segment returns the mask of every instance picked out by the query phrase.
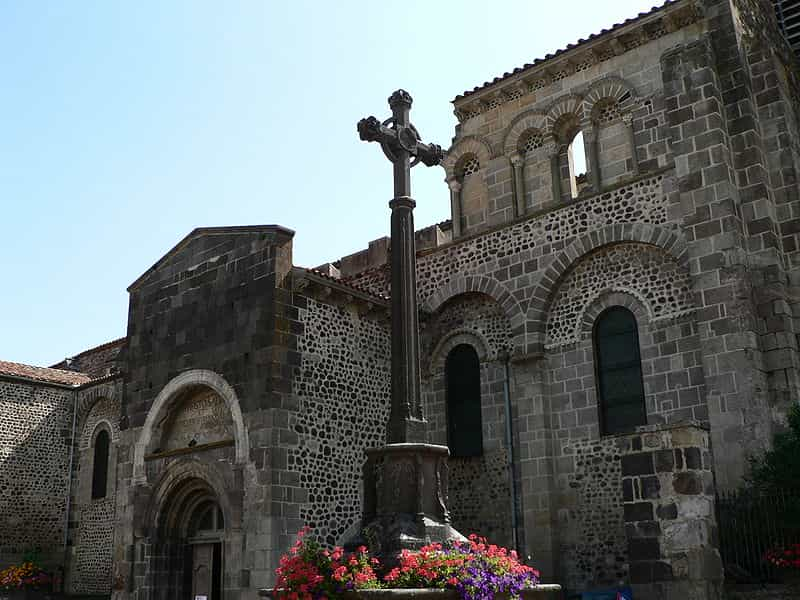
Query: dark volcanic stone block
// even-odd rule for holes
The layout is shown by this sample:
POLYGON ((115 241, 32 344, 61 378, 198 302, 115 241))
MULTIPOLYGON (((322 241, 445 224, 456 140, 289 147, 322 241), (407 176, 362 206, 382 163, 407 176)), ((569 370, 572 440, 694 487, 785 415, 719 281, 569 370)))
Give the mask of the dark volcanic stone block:
POLYGON ((653 460, 653 454, 648 452, 646 453, 638 453, 625 456, 622 457, 622 472, 623 476, 636 475, 645 475, 654 473, 653 460))

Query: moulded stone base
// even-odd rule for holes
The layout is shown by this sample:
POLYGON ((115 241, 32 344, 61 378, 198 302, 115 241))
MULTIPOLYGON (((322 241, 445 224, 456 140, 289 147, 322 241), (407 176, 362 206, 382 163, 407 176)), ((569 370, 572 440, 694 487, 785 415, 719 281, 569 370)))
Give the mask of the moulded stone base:
MULTIPOLYGON (((346 597, 350 600, 459 600, 459 593, 453 589, 419 588, 417 589, 391 589, 363 590, 348 593, 346 597)), ((563 596, 561 586, 556 584, 543 584, 522 590, 521 595, 521 600, 561 600, 563 596)), ((263 589, 259 591, 259 596, 273 598, 273 589, 263 589)), ((509 594, 503 593, 496 596, 496 600, 509 600, 509 594)))

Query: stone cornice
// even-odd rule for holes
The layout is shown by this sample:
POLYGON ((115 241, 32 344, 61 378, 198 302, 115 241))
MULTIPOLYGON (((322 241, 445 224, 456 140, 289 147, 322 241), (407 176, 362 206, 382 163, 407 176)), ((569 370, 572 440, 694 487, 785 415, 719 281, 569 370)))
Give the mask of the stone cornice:
POLYGON ((456 117, 461 122, 513 100, 535 92, 571 75, 623 54, 650 41, 660 38, 680 28, 693 24, 704 16, 702 6, 695 0, 680 0, 662 6, 647 14, 633 19, 534 62, 463 94, 453 100, 456 117))

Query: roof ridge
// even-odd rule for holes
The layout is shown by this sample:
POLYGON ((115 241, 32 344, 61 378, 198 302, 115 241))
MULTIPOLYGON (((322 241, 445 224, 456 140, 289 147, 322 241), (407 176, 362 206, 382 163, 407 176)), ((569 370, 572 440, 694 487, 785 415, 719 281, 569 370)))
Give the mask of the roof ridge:
POLYGON ((58 383, 66 385, 74 386, 89 382, 93 379, 86 373, 48 367, 44 367, 9 361, 0 360, 0 375, 5 375, 53 383, 58 383))
MULTIPOLYGON (((74 359, 83 356, 87 354, 108 348, 116 345, 120 345, 127 340, 127 336, 123 336, 87 349, 80 352, 72 356, 68 357, 74 359)), ((55 364, 60 364, 65 359, 63 359, 55 364)), ((48 368, 58 368, 54 366, 48 368)))

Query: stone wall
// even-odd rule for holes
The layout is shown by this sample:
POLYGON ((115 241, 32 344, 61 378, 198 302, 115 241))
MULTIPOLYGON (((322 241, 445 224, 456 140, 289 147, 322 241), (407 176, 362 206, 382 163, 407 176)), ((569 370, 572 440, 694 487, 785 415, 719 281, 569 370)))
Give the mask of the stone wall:
POLYGON ((384 319, 362 317, 353 309, 329 304, 310 298, 304 298, 299 318, 303 331, 297 348, 302 357, 293 388, 297 401, 296 409, 290 413, 288 427, 292 437, 285 439, 293 498, 300 504, 299 515, 302 522, 311 527, 320 540, 329 545, 340 544, 359 530, 362 505, 362 467, 366 459, 365 450, 385 444, 385 428, 389 413, 390 356, 388 322, 384 319))
POLYGON ((224 585, 226 597, 253 597, 257 588, 271 584, 278 557, 288 546, 290 537, 301 528, 295 500, 281 495, 278 485, 286 479, 287 412, 292 408, 291 368, 299 363, 295 340, 299 327, 290 292, 291 231, 275 226, 198 229, 190 234, 131 286, 127 342, 120 361, 125 374, 118 467, 116 516, 113 585, 120 592, 180 594, 182 588, 180 530, 174 499, 186 494, 208 494, 220 504, 226 524, 223 548, 225 559, 224 585), (215 428, 195 436, 197 426, 211 422, 215 428), (210 391, 224 400, 225 409, 210 391))
POLYGON ((75 391, 64 387, 0 379, 0 412, 2 423, 0 427, 0 565, 5 566, 20 559, 25 552, 40 549, 43 560, 50 566, 63 563, 68 489, 71 431, 75 391))
POLYGON ((630 579, 635 595, 647 598, 656 597, 666 600, 682 600, 686 598, 719 599, 723 576, 722 562, 719 554, 714 503, 715 491, 708 432, 704 428, 689 424, 662 429, 658 427, 641 428, 637 433, 619 438, 619 447, 622 453, 622 476, 625 528, 630 558, 630 579))

